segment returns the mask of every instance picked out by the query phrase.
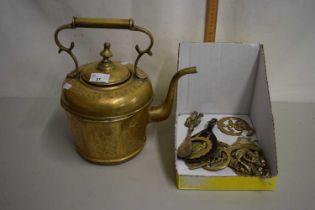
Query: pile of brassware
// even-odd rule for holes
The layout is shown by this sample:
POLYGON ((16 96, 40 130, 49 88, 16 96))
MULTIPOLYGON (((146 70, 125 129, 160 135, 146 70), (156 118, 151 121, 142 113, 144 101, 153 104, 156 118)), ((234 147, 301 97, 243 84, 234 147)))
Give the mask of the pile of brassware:
POLYGON ((207 122, 206 128, 194 135, 192 135, 194 128, 200 124, 203 114, 194 111, 185 121, 185 125, 188 129, 186 137, 177 150, 177 154, 178 158, 183 159, 190 170, 201 168, 210 171, 217 171, 230 167, 237 175, 244 176, 258 176, 262 177, 269 176, 269 169, 262 149, 257 144, 252 141, 251 137, 256 131, 243 119, 236 117, 225 117, 219 120, 214 118, 207 122), (222 141, 218 141, 212 130, 215 124, 221 132, 227 135, 235 136, 239 136, 235 142, 230 145, 222 141))

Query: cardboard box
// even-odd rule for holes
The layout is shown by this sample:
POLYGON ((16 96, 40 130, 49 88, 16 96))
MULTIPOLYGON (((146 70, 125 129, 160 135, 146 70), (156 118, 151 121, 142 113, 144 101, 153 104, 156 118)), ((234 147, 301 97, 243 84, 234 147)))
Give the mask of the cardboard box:
MULTIPOLYGON (((198 127, 196 127, 193 134, 198 132, 203 129, 207 121, 213 118, 219 119, 226 116, 238 116, 245 120, 254 127, 256 131, 253 140, 257 140, 259 145, 264 151, 270 170, 271 176, 266 178, 237 176, 229 167, 220 171, 212 172, 202 169, 189 170, 185 164, 184 161, 176 158, 176 165, 177 187, 181 189, 216 190, 272 190, 276 184, 278 171, 277 164, 274 126, 267 79, 264 53, 263 46, 259 44, 225 43, 181 43, 179 49, 179 58, 178 69, 193 66, 197 66, 198 73, 182 78, 178 84, 178 90, 176 110, 175 147, 175 156, 178 147, 184 139, 188 130, 184 125, 185 120, 191 112, 196 111, 200 112, 204 114, 202 121, 198 127)), ((225 135, 216 126, 213 130, 218 140, 231 144, 236 141, 237 137, 225 135)))

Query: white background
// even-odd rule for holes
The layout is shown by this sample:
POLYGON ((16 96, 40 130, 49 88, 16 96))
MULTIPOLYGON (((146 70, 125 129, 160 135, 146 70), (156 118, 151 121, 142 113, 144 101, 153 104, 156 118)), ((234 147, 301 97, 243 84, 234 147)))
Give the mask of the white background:
MULTIPOLYGON (((171 76, 175 73, 177 66, 177 52, 179 42, 184 41, 198 42, 203 41, 203 37, 205 13, 205 0, 91 0, 87 1, 79 0, 57 0, 53 1, 43 0, 1 0, 0 5, 0 97, 59 97, 61 84, 65 74, 73 69, 74 65, 71 59, 64 53, 58 55, 56 46, 53 39, 54 30, 60 25, 71 22, 71 16, 121 18, 133 18, 136 24, 147 28, 154 34, 155 40, 152 57, 144 56, 139 65, 149 74, 156 92, 156 99, 162 99, 166 90, 171 76)), ((265 48, 268 76, 272 101, 281 101, 315 102, 315 1, 309 0, 220 0, 217 33, 217 42, 259 42, 264 44, 265 48)), ((69 44, 71 40, 76 42, 75 52, 81 64, 100 59, 99 53, 105 41, 111 42, 114 59, 124 61, 133 62, 136 56, 134 45, 138 43, 143 49, 148 43, 147 38, 140 33, 117 30, 74 29, 60 34, 63 42, 69 44)))

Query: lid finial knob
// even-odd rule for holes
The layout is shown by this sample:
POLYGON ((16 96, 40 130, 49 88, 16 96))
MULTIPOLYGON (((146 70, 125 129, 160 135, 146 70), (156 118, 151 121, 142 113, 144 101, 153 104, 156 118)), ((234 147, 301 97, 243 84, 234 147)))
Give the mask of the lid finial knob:
POLYGON ((105 42, 104 44, 104 48, 102 52, 100 54, 103 58, 99 65, 99 69, 111 69, 113 66, 112 61, 110 59, 113 55, 111 51, 110 50, 111 44, 109 42, 105 42))
POLYGON ((103 62, 107 62, 111 61, 108 59, 113 56, 112 52, 110 50, 111 44, 109 42, 105 42, 104 44, 104 48, 102 52, 100 54, 103 58, 103 62))

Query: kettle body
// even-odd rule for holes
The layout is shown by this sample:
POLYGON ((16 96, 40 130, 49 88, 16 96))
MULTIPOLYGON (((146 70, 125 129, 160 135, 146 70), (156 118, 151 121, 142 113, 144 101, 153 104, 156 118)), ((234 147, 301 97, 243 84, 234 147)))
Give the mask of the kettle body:
POLYGON ((126 117, 113 119, 112 121, 102 121, 86 119, 72 113, 66 112, 70 127, 75 140, 75 145, 78 152, 83 158, 94 163, 110 165, 115 164, 122 163, 137 155, 143 148, 146 140, 146 128, 149 118, 148 105, 140 110, 126 117))

